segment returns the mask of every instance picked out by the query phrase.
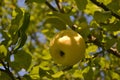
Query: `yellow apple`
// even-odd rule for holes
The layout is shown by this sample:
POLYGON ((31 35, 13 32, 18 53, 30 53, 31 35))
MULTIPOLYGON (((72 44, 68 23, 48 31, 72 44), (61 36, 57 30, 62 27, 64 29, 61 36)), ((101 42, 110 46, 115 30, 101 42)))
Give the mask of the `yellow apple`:
POLYGON ((83 59, 85 54, 84 55, 85 51, 85 44, 84 40, 80 34, 72 30, 63 30, 56 34, 50 42, 50 53, 54 61, 59 64, 66 65, 70 65, 68 66, 76 64, 78 62, 82 59, 83 59))

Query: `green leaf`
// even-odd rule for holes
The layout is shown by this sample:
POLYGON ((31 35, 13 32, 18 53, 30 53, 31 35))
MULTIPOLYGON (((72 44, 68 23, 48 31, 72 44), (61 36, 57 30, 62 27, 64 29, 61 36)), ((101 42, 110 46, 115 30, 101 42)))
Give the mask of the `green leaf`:
POLYGON ((111 17, 111 13, 109 12, 102 12, 96 11, 94 14, 94 18, 98 23, 102 23, 109 19, 111 17))
POLYGON ((118 40, 117 43, 117 49, 120 53, 120 40, 118 40))
POLYGON ((93 80, 93 74, 94 76, 93 71, 91 67, 88 67, 83 70, 84 71, 83 75, 85 80, 93 80), (88 75, 89 75, 89 76, 88 77, 88 75))
POLYGON ((46 70, 44 70, 41 68, 39 68, 39 75, 41 78, 47 75, 47 74, 46 70))
POLYGON ((118 22, 105 25, 102 26, 105 30, 113 32, 113 31, 117 31, 120 30, 119 24, 120 26, 120 21, 118 21, 118 22))
POLYGON ((110 3, 111 2, 113 1, 111 0, 97 0, 97 1, 106 5, 110 3))
POLYGON ((73 77, 76 78, 84 79, 83 78, 82 71, 80 70, 75 70, 74 74, 73 72, 73 77))
POLYGON ((4 58, 7 54, 7 50, 5 46, 4 45, 0 45, 0 59, 4 58))
POLYGON ((107 5, 108 8, 115 12, 117 12, 120 8, 120 0, 112 0, 112 2, 107 5))
POLYGON ((67 14, 65 14, 57 12, 53 12, 53 14, 49 14, 49 17, 57 17, 58 18, 63 22, 70 26, 74 25, 73 24, 71 20, 69 15, 67 14))
POLYGON ((84 10, 85 9, 87 4, 87 0, 75 0, 76 3, 79 10, 84 10))
POLYGON ((111 73, 112 80, 120 80, 120 75, 119 74, 112 71, 110 71, 110 75, 111 73))
POLYGON ((22 32, 25 32, 29 26, 30 18, 30 14, 27 12, 24 13, 24 18, 22 26, 21 25, 20 30, 22 30, 22 32))
POLYGON ((52 17, 54 18, 48 18, 45 22, 45 24, 49 24, 47 23, 51 24, 52 27, 54 27, 59 30, 63 30, 66 29, 66 25, 65 22, 64 22, 58 18, 52 17))
POLYGON ((23 47, 27 39, 27 37, 26 33, 20 30, 18 32, 19 37, 20 36, 17 43, 16 48, 15 46, 14 50, 18 50, 18 49, 23 47))
POLYGON ((32 80, 32 78, 28 75, 24 75, 22 79, 23 80, 32 80))
POLYGON ((64 74, 63 71, 59 71, 57 72, 51 76, 54 78, 59 78, 64 74))
POLYGON ((86 50, 86 54, 87 52, 86 57, 89 57, 91 52, 92 53, 93 53, 97 51, 98 50, 98 46, 94 45, 90 45, 86 50))
POLYGON ((3 80, 13 80, 9 77, 11 76, 7 76, 9 75, 4 72, 0 71, 0 79, 3 80))
POLYGON ((18 42, 20 37, 18 32, 16 32, 16 33, 12 35, 12 40, 11 38, 12 42, 12 45, 14 45, 18 42))
POLYGON ((34 2, 39 3, 45 3, 46 0, 25 0, 26 3, 30 3, 34 2))
POLYGON ((9 46, 10 38, 10 34, 8 34, 8 32, 1 30, 0 31, 1 33, 3 38, 5 39, 0 43, 7 46, 9 46))
POLYGON ((50 60, 51 58, 51 56, 48 49, 44 49, 41 54, 42 55, 42 59, 45 60, 50 60))
POLYGON ((30 68, 32 58, 30 54, 23 50, 19 50, 21 51, 17 51, 14 55, 14 61, 10 62, 10 65, 16 72, 21 70, 22 68, 28 70, 29 66, 30 68))
POLYGON ((110 61, 106 59, 103 57, 101 57, 100 60, 99 65, 100 65, 102 69, 108 69, 110 66, 110 61))
POLYGON ((106 41, 105 46, 105 48, 108 49, 112 47, 116 42, 117 40, 115 38, 109 39, 111 38, 105 38, 105 43, 106 41))
POLYGON ((32 79, 36 79, 41 80, 39 79, 40 77, 39 72, 39 68, 40 66, 38 64, 36 67, 35 65, 31 71, 30 70, 30 75, 32 79))
POLYGON ((11 25, 9 29, 9 32, 12 36, 20 27, 20 23, 23 17, 23 13, 21 9, 17 7, 16 7, 15 11, 17 14, 14 19, 12 19, 11 25))

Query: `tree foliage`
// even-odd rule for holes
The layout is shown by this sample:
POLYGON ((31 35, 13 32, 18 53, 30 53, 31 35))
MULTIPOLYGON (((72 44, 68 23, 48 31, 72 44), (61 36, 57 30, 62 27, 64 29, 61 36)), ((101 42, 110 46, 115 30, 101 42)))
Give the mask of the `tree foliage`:
POLYGON ((24 0, 0 0, 0 79, 3 80, 120 80, 120 23, 120 0, 24 0), (78 63, 72 66, 63 66, 55 64, 50 55, 49 48, 49 43, 51 38, 59 31, 70 28, 82 35, 86 43, 86 51, 84 59, 78 63))

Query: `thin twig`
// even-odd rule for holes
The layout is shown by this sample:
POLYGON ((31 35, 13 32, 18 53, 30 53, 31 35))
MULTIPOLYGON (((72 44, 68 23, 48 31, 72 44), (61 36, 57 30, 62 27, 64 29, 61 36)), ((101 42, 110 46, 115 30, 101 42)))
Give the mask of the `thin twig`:
POLYGON ((60 4, 60 0, 55 0, 57 6, 60 12, 64 13, 64 12, 61 2, 60 4))
MULTIPOLYGON (((103 44, 105 43, 100 42, 97 38, 91 35, 88 37, 89 39, 88 43, 92 43, 98 46, 103 48, 104 50, 104 45, 103 44), (94 38, 94 39, 93 40, 93 38, 94 38)), ((110 49, 106 50, 108 52, 114 55, 115 55, 115 56, 120 58, 120 54, 117 49, 115 49, 111 47, 110 49)))
POLYGON ((107 50, 110 54, 111 53, 116 56, 120 58, 120 54, 117 49, 111 48, 107 50))
POLYGON ((9 70, 9 67, 6 66, 6 64, 3 62, 3 60, 0 59, 0 62, 4 68, 4 69, 0 69, 0 71, 2 71, 8 74, 11 77, 12 80, 15 80, 15 78, 11 71, 9 70), (5 69, 5 70, 4 70, 5 69))
POLYGON ((59 11, 51 5, 47 0, 46 2, 45 2, 48 7, 54 11, 59 11))

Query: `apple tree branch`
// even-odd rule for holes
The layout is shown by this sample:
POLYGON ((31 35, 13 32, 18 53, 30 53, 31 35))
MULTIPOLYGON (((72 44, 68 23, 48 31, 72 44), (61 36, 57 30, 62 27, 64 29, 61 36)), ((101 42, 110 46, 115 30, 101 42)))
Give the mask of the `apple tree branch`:
POLYGON ((98 6, 102 8, 106 11, 110 11, 112 16, 113 16, 120 20, 120 15, 119 15, 115 13, 102 3, 101 3, 96 0, 90 0, 91 2, 98 6))

